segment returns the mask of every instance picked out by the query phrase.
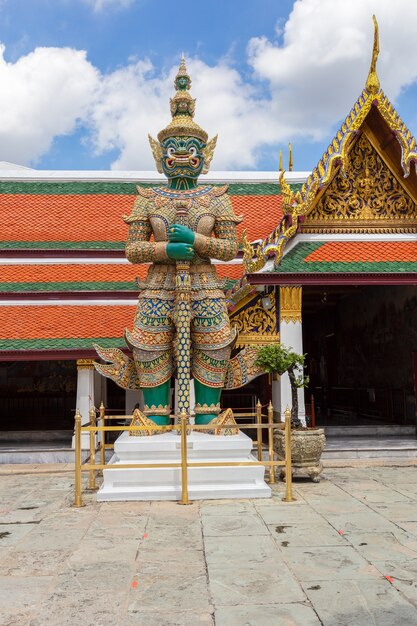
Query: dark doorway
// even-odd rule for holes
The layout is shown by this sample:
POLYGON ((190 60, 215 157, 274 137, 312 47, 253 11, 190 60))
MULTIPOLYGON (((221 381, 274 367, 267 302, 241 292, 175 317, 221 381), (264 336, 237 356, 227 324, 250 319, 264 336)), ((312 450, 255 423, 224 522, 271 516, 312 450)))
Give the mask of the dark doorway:
POLYGON ((75 361, 65 360, 52 360, 48 361, 10 361, 0 362, 0 431, 73 430, 76 395, 77 369, 75 361))
POLYGON ((415 424, 415 399, 412 351, 417 351, 417 286, 327 286, 327 287, 303 287, 303 344, 310 376, 310 385, 306 392, 307 402, 312 392, 315 400, 317 424, 325 425, 360 425, 377 424, 410 425, 415 424))
POLYGON ((415 409, 416 427, 416 433, 417 431, 417 351, 413 351, 413 365, 414 385, 415 409))

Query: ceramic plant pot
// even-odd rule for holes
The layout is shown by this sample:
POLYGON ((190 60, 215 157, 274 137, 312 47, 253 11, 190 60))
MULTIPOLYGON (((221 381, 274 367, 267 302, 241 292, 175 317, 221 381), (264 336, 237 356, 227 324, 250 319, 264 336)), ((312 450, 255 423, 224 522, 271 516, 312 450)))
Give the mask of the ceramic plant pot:
MULTIPOLYGON (((324 428, 305 428, 307 429, 295 430, 291 430, 292 476, 309 476, 313 482, 319 482, 323 467, 320 460, 326 441, 324 428)), ((280 460, 285 458, 285 430, 276 430, 274 437, 275 450, 280 460)), ((285 478, 285 468, 280 468, 280 476, 285 478)))

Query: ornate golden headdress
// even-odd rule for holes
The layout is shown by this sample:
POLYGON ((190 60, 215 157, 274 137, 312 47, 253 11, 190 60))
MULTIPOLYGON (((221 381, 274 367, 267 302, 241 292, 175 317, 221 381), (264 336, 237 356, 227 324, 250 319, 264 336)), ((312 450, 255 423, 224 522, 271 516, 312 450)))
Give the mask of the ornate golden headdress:
POLYGON ((202 173, 204 174, 208 172, 217 142, 217 135, 208 141, 208 135, 193 119, 195 111, 195 99, 192 98, 189 92, 191 85, 191 79, 187 71, 185 63, 184 55, 182 55, 180 65, 174 83, 176 94, 170 100, 170 107, 172 119, 168 126, 159 132, 157 136, 159 143, 149 135, 148 136, 155 162, 159 173, 163 172, 161 164, 162 154, 161 143, 169 137, 179 137, 183 136, 192 137, 196 137, 206 144, 203 150, 204 158, 204 167, 202 173))
POLYGON ((195 137, 206 143, 208 138, 207 134, 193 119, 195 111, 195 101, 191 96, 188 90, 191 86, 191 81, 186 68, 184 57, 182 55, 180 66, 174 82, 176 93, 174 97, 170 99, 170 105, 172 120, 165 129, 161 130, 157 135, 158 139, 161 143, 169 137, 174 136, 190 136, 195 137))

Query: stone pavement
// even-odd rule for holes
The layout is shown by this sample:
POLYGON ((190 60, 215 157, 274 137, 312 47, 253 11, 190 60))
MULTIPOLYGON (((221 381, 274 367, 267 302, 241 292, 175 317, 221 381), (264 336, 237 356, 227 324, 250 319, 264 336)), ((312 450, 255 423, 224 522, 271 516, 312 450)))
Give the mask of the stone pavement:
POLYGON ((295 485, 296 503, 282 503, 283 483, 278 484, 271 500, 207 501, 184 507, 175 503, 96 503, 94 494, 85 494, 86 507, 79 509, 71 508, 73 481, 72 472, 48 473, 44 466, 39 473, 27 466, 25 474, 3 466, 0 478, 0 626, 8 626, 259 626, 368 625, 389 626, 417 625, 417 467, 375 467, 327 468, 321 484, 299 481, 295 485))

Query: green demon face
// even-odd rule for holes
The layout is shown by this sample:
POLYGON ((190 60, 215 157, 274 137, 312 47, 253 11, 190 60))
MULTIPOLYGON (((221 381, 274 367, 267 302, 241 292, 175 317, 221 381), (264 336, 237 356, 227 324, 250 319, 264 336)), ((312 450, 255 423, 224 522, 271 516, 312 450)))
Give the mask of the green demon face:
POLYGON ((162 152, 162 168, 164 173, 169 179, 180 178, 197 179, 201 173, 204 165, 204 158, 203 151, 205 144, 199 139, 192 137, 169 137, 161 144, 162 152))
POLYGON ((177 76, 174 83, 177 90, 187 90, 191 87, 191 82, 188 76, 177 76))

